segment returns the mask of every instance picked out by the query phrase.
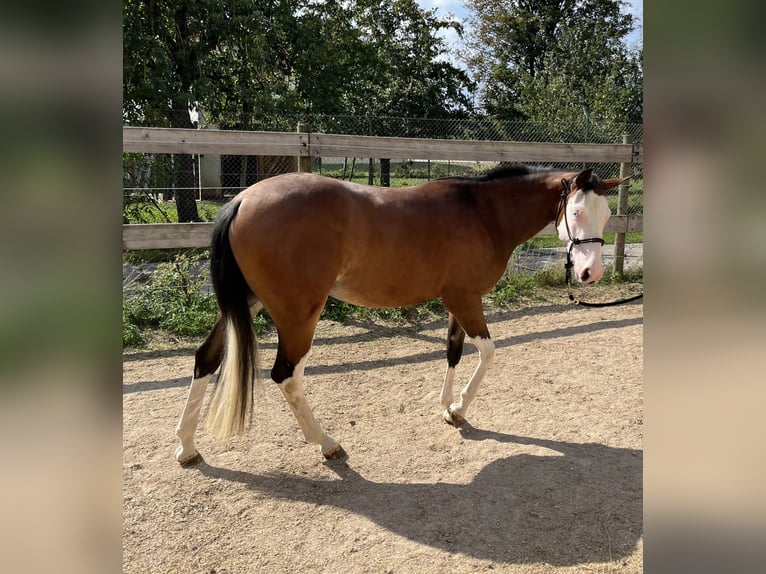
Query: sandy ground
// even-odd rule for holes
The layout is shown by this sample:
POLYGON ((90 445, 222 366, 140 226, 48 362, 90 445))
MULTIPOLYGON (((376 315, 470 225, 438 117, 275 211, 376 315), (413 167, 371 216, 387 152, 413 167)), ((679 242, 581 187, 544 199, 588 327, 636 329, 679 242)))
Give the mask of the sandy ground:
MULTIPOLYGON (((165 350, 125 353, 123 378, 124 438, 123 470, 124 500, 123 571, 130 573, 272 573, 623 572, 642 572, 642 361, 643 305, 636 303, 598 310, 557 304, 488 314, 488 322, 497 346, 496 358, 461 431, 442 423, 438 398, 446 363, 444 356, 445 319, 418 326, 385 326, 367 323, 320 323, 306 374, 306 394, 320 423, 348 451, 349 460, 325 462, 317 446, 307 445, 278 388, 266 379, 256 391, 256 421, 247 434, 222 444, 200 428, 196 441, 205 461, 190 468, 181 468, 172 456, 176 443, 174 428, 182 410, 193 365, 193 346, 186 344, 165 350)), ((477 363, 477 351, 468 343, 457 377, 463 385, 477 363)), ((261 368, 270 369, 277 339, 272 335, 260 339, 261 368)))

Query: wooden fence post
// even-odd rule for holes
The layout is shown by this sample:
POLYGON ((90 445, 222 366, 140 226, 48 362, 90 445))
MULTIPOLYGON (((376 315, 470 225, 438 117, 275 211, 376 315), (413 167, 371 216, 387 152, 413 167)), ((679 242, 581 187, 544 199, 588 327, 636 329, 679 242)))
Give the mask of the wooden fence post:
MULTIPOLYGON (((620 277, 622 277, 624 273, 625 245, 626 233, 622 232, 618 232, 615 236, 613 269, 614 273, 620 277)), ((617 215, 627 215, 630 184, 630 180, 624 184, 618 187, 617 215)), ((620 164, 620 178, 629 177, 632 173, 632 162, 624 162, 620 164)), ((623 134, 623 144, 633 144, 632 136, 628 134, 623 134)))
MULTIPOLYGON (((309 152, 309 155, 301 155, 297 157, 298 165, 298 172, 312 172, 312 158, 309 152)), ((310 136, 310 127, 306 124, 302 123, 298 123, 296 131, 300 133, 306 133, 309 138, 310 136)))

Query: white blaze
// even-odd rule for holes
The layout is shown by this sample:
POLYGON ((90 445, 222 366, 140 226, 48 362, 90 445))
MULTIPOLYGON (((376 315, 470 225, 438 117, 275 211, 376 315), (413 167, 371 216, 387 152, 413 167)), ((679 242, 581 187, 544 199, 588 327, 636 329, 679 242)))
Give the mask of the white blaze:
MULTIPOLYGON (((567 231, 567 222, 572 237, 580 239, 602 238, 604 227, 611 214, 606 198, 593 192, 584 192, 579 190, 570 195, 566 205, 566 220, 563 216, 557 228, 559 238, 567 243, 568 249, 571 243, 567 231)), ((603 275, 604 269, 601 245, 597 243, 586 243, 573 246, 571 251, 574 268, 574 273, 578 281, 586 283, 598 281, 603 275), (587 269, 587 279, 582 278, 587 269)))

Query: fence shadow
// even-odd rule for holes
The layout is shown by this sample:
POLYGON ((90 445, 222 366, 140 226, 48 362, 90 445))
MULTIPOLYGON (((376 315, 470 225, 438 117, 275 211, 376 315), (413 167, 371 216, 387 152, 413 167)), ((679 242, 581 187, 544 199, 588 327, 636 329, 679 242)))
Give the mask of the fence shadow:
MULTIPOLYGON (((378 323, 350 318, 343 321, 343 327, 355 327, 364 331, 352 335, 326 336, 319 334, 313 340, 313 345, 353 344, 375 340, 381 338, 398 336, 416 340, 431 341, 438 344, 444 343, 446 335, 447 323, 447 311, 443 318, 406 325, 401 325, 378 323), (444 337, 440 335, 434 336, 426 332, 434 329, 438 329, 444 332, 444 337)), ((198 345, 185 342, 177 347, 159 350, 135 351, 123 353, 123 362, 139 361, 156 358, 166 358, 180 356, 193 356, 198 345)), ((565 311, 568 306, 562 305, 547 305, 543 306, 514 310, 490 311, 486 316, 488 324, 511 320, 518 317, 565 311)), ((264 340, 264 337, 259 337, 259 347, 266 349, 276 349, 276 343, 264 340)), ((199 345, 205 337, 199 336, 199 345)))
POLYGON ((504 563, 544 563, 560 566, 619 560, 632 554, 642 533, 642 451, 590 443, 582 444, 529 438, 471 428, 462 433, 467 440, 494 440, 522 445, 534 445, 551 450, 543 454, 519 454, 491 462, 468 484, 433 483, 407 484, 369 481, 345 462, 327 462, 339 477, 335 480, 318 480, 281 473, 256 474, 216 467, 203 462, 196 467, 204 476, 242 483, 254 491, 285 500, 334 507, 366 517, 385 529, 410 540, 452 553, 462 553, 478 558, 504 563))
MULTIPOLYGON (((331 364, 312 364, 310 358, 306 370, 306 376, 345 373, 352 373, 356 371, 367 371, 376 369, 445 359, 444 340, 434 341, 434 350, 410 354, 404 357, 376 358, 331 364)), ((590 323, 541 331, 531 332, 495 340, 495 348, 504 348, 536 341, 589 334, 599 331, 621 328, 643 324, 643 316, 618 320, 598 320, 590 323)), ((123 385, 123 394, 137 392, 186 386, 191 379, 187 377, 175 378, 157 381, 142 381, 123 385)), ((343 344, 352 344, 356 342, 369 341, 371 336, 367 333, 361 333, 344 338, 343 344)), ((477 352, 475 347, 467 342, 463 356, 469 356, 477 352)), ((268 380, 270 366, 261 364, 263 380, 268 380)), ((386 335, 377 334, 374 338, 383 340, 393 335, 390 329, 386 335)), ((189 359, 190 378, 193 364, 193 351, 189 359)), ((260 348, 274 348, 273 343, 260 348)), ((153 353, 152 357, 162 356, 153 353)))

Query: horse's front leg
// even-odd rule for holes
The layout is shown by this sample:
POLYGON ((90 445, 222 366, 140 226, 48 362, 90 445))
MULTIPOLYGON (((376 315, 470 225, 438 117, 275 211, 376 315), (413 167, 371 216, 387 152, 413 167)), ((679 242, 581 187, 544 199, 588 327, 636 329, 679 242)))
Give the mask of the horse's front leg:
POLYGON ((460 395, 457 401, 450 404, 445 413, 445 420, 457 427, 461 426, 465 421, 465 415, 469 406, 476 396, 480 385, 489 367, 493 363, 495 352, 495 346, 491 338, 476 338, 471 340, 477 348, 479 352, 479 363, 467 385, 461 390, 460 395))
POLYGON ((495 346, 490 336, 483 316, 480 299, 476 301, 463 299, 456 302, 454 299, 448 303, 445 299, 445 303, 450 309, 450 313, 448 329, 447 352, 448 366, 440 397, 441 404, 445 409, 442 416, 446 422, 456 427, 461 426, 465 421, 465 415, 469 406, 477 394, 480 385, 486 373, 494 358, 495 346), (459 362, 462 355, 464 339, 467 334, 479 351, 479 363, 467 385, 463 388, 457 401, 452 402, 453 387, 455 376, 455 367, 459 362))
POLYGON ((443 384, 440 395, 440 403, 444 408, 443 416, 446 422, 455 426, 460 426, 464 420, 458 422, 452 418, 450 411, 450 407, 453 397, 453 390, 456 368, 461 359, 465 335, 464 331, 451 312, 449 318, 447 338, 447 361, 448 363, 443 384))

